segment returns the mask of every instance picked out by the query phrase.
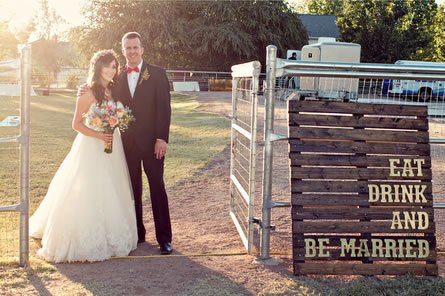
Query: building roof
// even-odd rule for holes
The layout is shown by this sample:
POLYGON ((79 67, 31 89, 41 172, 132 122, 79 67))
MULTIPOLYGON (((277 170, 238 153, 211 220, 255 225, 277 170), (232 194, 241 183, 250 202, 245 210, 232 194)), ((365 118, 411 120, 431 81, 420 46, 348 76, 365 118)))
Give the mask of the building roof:
POLYGON ((340 32, 336 24, 336 15, 318 15, 304 14, 300 14, 299 17, 302 23, 306 29, 309 37, 329 37, 340 38, 340 32))

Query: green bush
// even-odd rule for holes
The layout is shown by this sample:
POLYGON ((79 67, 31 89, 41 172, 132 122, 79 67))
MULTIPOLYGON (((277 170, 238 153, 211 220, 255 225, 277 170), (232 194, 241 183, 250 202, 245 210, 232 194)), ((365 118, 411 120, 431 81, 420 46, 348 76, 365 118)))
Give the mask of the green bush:
POLYGON ((33 82, 34 83, 38 84, 40 87, 44 88, 48 88, 52 81, 53 82, 54 81, 54 77, 51 73, 39 71, 34 71, 32 72, 32 76, 31 78, 33 82))
POLYGON ((65 80, 66 86, 67 88, 72 89, 76 89, 78 87, 80 79, 77 75, 69 75, 65 80))

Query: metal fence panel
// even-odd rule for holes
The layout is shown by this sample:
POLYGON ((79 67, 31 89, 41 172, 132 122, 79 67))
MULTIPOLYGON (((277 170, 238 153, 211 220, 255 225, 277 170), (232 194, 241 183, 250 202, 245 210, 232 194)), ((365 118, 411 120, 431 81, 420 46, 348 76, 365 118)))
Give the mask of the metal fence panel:
POLYGON ((232 113, 231 138, 231 161, 230 184, 230 214, 240 235, 242 241, 249 255, 253 252, 254 214, 255 179, 256 161, 256 136, 258 92, 260 66, 259 62, 252 62, 231 67, 233 79, 232 84, 232 113))

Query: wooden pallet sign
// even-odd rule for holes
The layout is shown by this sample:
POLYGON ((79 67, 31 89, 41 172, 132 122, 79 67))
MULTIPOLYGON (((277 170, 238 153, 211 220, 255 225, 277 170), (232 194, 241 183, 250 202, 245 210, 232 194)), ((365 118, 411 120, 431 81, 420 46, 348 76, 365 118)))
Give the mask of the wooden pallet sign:
POLYGON ((437 275, 435 227, 432 203, 431 164, 427 112, 427 108, 423 106, 411 106, 289 100, 289 138, 291 172, 293 251, 294 274, 369 275, 399 275, 409 273, 420 275, 437 275))

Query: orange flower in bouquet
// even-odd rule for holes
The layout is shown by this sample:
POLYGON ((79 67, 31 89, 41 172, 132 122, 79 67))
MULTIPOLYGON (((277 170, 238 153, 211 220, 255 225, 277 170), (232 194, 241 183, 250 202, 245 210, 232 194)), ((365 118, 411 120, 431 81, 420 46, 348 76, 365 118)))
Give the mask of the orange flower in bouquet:
MULTIPOLYGON (((118 128, 122 131, 128 129, 129 125, 135 121, 135 118, 132 114, 132 110, 124 106, 121 102, 117 101, 117 102, 109 100, 100 104, 95 104, 92 108, 91 112, 83 115, 87 124, 95 128, 95 129, 104 131, 104 132, 113 134, 115 129, 118 128)), ((105 145, 104 152, 108 153, 112 153, 112 142, 105 145)))

